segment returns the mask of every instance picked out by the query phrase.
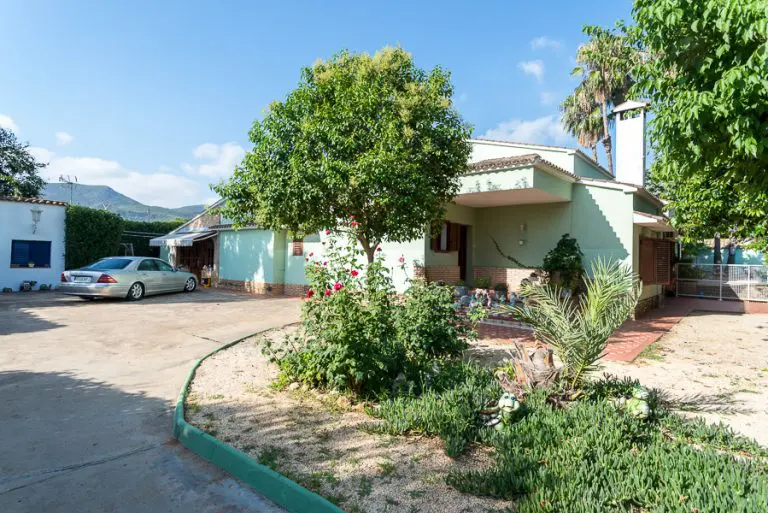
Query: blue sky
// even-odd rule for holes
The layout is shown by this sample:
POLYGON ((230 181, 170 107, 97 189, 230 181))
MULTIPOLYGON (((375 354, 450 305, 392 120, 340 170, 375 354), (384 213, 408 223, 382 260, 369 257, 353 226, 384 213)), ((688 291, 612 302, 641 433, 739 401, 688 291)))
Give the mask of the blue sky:
POLYGON ((61 174, 77 175, 82 183, 104 184, 145 203, 172 207, 208 201, 216 197, 207 185, 227 176, 249 148, 248 128, 272 100, 281 99, 296 85, 301 67, 341 50, 373 52, 385 45, 399 45, 411 52, 420 68, 441 65, 452 72, 457 109, 474 128, 474 135, 542 143, 575 145, 560 129, 557 104, 576 84, 569 76, 577 46, 585 40, 580 30, 584 24, 612 25, 618 19, 630 20, 630 0, 451 2, 314 1, 298 2, 131 2, 0 0, 0 26, 4 49, 0 54, 0 125, 11 127, 21 139, 30 143, 38 157, 50 163, 45 175, 53 180, 61 174))

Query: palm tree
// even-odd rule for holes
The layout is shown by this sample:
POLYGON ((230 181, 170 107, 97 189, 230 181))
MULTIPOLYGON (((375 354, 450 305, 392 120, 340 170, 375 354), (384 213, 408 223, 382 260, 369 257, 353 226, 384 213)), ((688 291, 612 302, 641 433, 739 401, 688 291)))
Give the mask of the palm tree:
POLYGON ((577 50, 577 64, 572 73, 582 77, 581 85, 588 91, 599 108, 602 124, 602 140, 608 161, 608 170, 614 175, 611 135, 610 137, 610 107, 623 101, 632 83, 630 72, 640 57, 636 48, 631 45, 626 34, 620 33, 594 26, 585 26, 584 31, 591 39, 577 50))
POLYGON ((597 145, 603 133, 600 107, 595 103, 593 95, 586 82, 579 85, 572 94, 561 103, 560 108, 562 115, 561 120, 564 128, 577 139, 579 145, 591 149, 594 161, 598 162, 597 145))
POLYGON ((597 369, 609 338, 633 312, 638 302, 642 288, 640 281, 628 265, 617 261, 596 260, 592 263, 591 272, 584 279, 586 292, 577 298, 566 296, 561 287, 554 285, 524 285, 521 292, 526 301, 525 306, 505 307, 519 319, 531 325, 537 338, 552 348, 563 365, 561 375, 568 387, 574 390, 581 385, 586 374, 597 369))

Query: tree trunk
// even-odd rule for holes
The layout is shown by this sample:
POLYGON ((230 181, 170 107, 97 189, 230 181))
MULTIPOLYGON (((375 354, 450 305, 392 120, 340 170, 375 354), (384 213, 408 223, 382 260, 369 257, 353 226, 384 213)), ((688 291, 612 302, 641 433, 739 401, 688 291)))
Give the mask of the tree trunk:
POLYGON ((358 239, 366 255, 368 265, 371 264, 374 260, 376 248, 378 244, 371 245, 371 243, 363 235, 359 235, 358 239))
POLYGON ((591 147, 592 151, 592 155, 593 159, 597 164, 598 160, 598 155, 597 146, 596 144, 591 147))
POLYGON ((613 164, 612 151, 612 146, 610 133, 608 120, 607 103, 605 100, 601 103, 601 107, 603 122, 603 128, 604 132, 603 143, 607 157, 608 167, 610 174, 615 176, 613 164))

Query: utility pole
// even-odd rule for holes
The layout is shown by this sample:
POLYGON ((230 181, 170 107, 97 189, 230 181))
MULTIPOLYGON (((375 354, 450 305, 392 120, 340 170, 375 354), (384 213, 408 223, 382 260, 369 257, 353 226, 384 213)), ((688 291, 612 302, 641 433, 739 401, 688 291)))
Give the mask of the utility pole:
POLYGON ((63 176, 65 175, 60 175, 58 181, 65 184, 69 185, 70 191, 70 204, 74 203, 73 202, 73 191, 78 182, 77 176, 72 177, 69 175, 63 176))

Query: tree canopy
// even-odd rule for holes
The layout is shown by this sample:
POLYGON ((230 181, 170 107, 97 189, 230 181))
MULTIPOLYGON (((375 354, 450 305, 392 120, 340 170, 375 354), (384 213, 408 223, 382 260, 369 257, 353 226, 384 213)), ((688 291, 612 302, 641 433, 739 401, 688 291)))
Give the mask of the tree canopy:
POLYGON ((34 198, 39 196, 45 186, 45 181, 39 174, 39 170, 44 168, 47 164, 37 162, 28 149, 29 145, 19 142, 15 134, 10 130, 0 127, 0 196, 20 196, 34 198))
POLYGON ((288 229, 297 233, 309 233, 338 226, 340 221, 353 218, 358 226, 359 240, 370 262, 377 245, 384 240, 399 242, 422 236, 427 225, 443 217, 446 206, 459 191, 459 176, 467 170, 471 129, 461 118, 452 103, 453 89, 448 72, 438 67, 427 72, 416 67, 410 54, 399 48, 385 48, 373 55, 343 52, 302 70, 299 85, 284 100, 272 103, 262 120, 254 122, 249 134, 253 146, 230 180, 214 188, 227 202, 223 213, 238 224, 255 223, 268 229, 288 229))
POLYGON ((635 0, 633 14, 637 26, 632 29, 647 57, 636 71, 635 94, 649 99, 652 107, 649 134, 655 158, 651 171, 651 177, 674 208, 676 225, 687 239, 711 238, 716 230, 742 238, 765 239, 768 234, 768 76, 768 3, 764 0, 705 0, 694 2, 686 0, 635 0))

